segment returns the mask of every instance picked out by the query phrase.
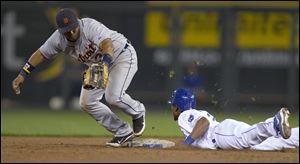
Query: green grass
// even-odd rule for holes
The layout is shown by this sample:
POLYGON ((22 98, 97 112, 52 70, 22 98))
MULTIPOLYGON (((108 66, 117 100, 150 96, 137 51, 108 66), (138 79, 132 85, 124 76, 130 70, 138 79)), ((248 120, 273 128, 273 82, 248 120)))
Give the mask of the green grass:
MULTIPOLYGON (((1 110, 1 135, 13 135, 56 136, 111 136, 111 133, 110 133, 100 125, 90 116, 87 113, 79 111, 59 111, 39 110, 41 111, 33 110, 21 110, 23 111, 15 110, 10 111, 8 110, 1 110)), ((149 136, 175 136, 180 135, 180 130, 176 127, 176 123, 173 119, 171 113, 159 113, 148 112, 146 118, 146 127, 144 135, 149 136)), ((116 112, 119 117, 126 121, 130 123, 132 122, 130 117, 121 112, 116 112)))
MULTIPOLYGON (((112 134, 107 131, 90 116, 87 113, 79 111, 52 111, 43 109, 39 110, 31 110, 27 109, 23 110, 15 110, 1 109, 1 135, 28 136, 111 136, 112 134)), ((148 110, 146 117, 146 127, 144 136, 182 136, 177 124, 173 119, 172 115, 169 111, 159 112, 152 112, 148 110)), ((227 118, 231 118, 243 121, 250 124, 253 124, 264 120, 270 116, 266 114, 255 114, 214 114, 219 122, 227 118)), ((291 116, 290 122, 293 127, 299 126, 299 116, 291 116)), ((123 113, 119 111, 116 112, 119 117, 131 124, 131 118, 123 113)))

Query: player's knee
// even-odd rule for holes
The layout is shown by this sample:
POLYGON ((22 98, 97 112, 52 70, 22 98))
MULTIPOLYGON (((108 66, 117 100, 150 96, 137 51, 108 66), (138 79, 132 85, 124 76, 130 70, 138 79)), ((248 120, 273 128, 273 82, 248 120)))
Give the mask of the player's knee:
POLYGON ((89 112, 93 105, 93 102, 92 102, 88 100, 80 99, 79 104, 82 110, 87 111, 85 112, 89 112))
POLYGON ((119 101, 120 101, 120 98, 117 96, 111 95, 113 96, 105 96, 106 102, 110 104, 111 105, 117 106, 119 101))

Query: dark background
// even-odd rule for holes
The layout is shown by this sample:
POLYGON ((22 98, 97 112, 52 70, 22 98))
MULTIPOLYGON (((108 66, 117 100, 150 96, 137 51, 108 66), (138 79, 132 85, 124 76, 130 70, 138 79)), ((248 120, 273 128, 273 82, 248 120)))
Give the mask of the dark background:
MULTIPOLYGON (((208 107, 212 110, 233 112, 240 111, 266 111, 270 109, 277 111, 282 105, 290 107, 292 112, 299 112, 299 4, 295 2, 264 2, 260 3, 226 2, 191 2, 187 3, 181 2, 125 2, 57 2, 39 1, 37 2, 1 2, 1 108, 13 106, 35 106, 46 107, 53 96, 57 96, 66 102, 65 108, 74 108, 69 103, 75 97, 79 98, 81 86, 81 72, 85 69, 84 65, 79 65, 68 56, 61 54, 52 61, 47 61, 35 70, 30 78, 26 80, 22 88, 22 96, 15 96, 11 88, 11 83, 33 52, 39 48, 56 29, 54 22, 55 14, 59 8, 68 7, 77 11, 79 17, 91 17, 101 22, 111 29, 115 30, 123 34, 131 41, 137 52, 139 69, 127 91, 133 97, 144 102, 146 106, 154 110, 166 107, 172 90, 176 88, 185 86, 182 79, 186 76, 185 69, 195 63, 198 74, 203 80, 200 87, 205 88, 206 98, 201 107, 208 107), (163 34, 156 35, 146 32, 151 23, 154 27, 156 20, 147 20, 148 13, 160 11, 166 18, 162 20, 157 18, 164 34, 170 36, 168 44, 160 43, 163 34), (255 35, 258 30, 260 35, 270 40, 268 44, 260 46, 254 45, 243 46, 237 39, 238 33, 244 31, 244 35, 248 33, 255 35), (194 45, 182 44, 181 34, 184 30, 188 31, 193 30, 196 38, 201 38, 204 43, 194 45), (213 25, 203 17, 196 14, 181 19, 184 12, 217 14, 217 22, 213 25), (207 37, 201 36, 213 28, 216 28, 219 45, 205 44, 207 37), (287 35, 289 41, 287 45, 273 43, 270 35, 275 36, 274 40, 284 38, 285 29, 289 31, 287 35), (259 13, 251 23, 244 22, 241 12, 250 12, 250 16, 259 13), (49 73, 43 73, 49 80, 42 80, 40 73, 54 67, 56 62, 58 70, 51 71, 58 74, 53 76, 49 73), (147 37, 157 38, 157 45, 152 45, 147 43, 147 37)), ((258 39, 253 42, 263 42, 258 39)), ((288 42, 282 39, 282 43, 288 42)))

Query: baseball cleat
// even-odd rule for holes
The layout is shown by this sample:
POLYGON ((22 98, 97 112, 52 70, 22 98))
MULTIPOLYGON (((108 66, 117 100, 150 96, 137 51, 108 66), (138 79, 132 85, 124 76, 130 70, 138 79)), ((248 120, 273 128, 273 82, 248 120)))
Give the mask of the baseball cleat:
POLYGON ((141 136, 145 129, 145 114, 140 117, 140 118, 133 120, 133 127, 134 135, 137 137, 141 136))
POLYGON ((132 139, 134 136, 133 132, 131 132, 131 133, 125 136, 119 137, 114 137, 111 141, 106 143, 107 146, 116 147, 120 147, 126 142, 132 140, 132 139))
POLYGON ((278 134, 279 133, 284 139, 288 139, 291 135, 291 128, 289 124, 288 119, 290 115, 290 113, 288 109, 286 108, 281 108, 279 112, 275 115, 274 120, 274 127, 278 134))

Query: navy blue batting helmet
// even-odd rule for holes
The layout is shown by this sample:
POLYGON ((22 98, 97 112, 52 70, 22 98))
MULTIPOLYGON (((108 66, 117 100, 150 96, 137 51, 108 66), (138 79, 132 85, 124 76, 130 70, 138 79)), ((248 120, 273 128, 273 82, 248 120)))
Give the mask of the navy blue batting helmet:
POLYGON ((61 33, 64 33, 70 31, 74 29, 79 25, 78 20, 74 12, 70 9, 66 8, 67 9, 62 9, 57 13, 56 17, 56 21, 58 28, 61 33))
POLYGON ((196 102, 194 94, 188 89, 184 88, 180 88, 173 91, 171 98, 169 102, 169 104, 176 105, 179 109, 182 112, 188 110, 189 110, 196 107, 196 102))

